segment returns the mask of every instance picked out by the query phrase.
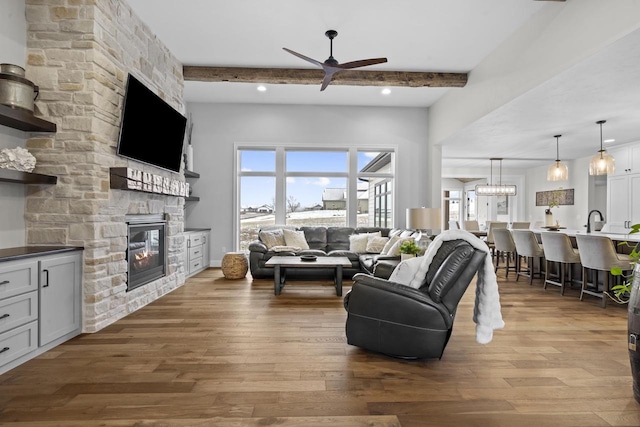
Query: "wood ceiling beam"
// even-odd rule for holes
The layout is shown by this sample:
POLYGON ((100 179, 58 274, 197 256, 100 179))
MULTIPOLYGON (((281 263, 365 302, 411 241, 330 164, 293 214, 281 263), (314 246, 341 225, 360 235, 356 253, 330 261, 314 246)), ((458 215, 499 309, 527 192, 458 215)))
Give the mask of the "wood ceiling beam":
MULTIPOLYGON (((324 71, 319 69, 261 68, 227 67, 183 66, 183 73, 185 81, 228 82, 278 84, 320 85, 324 76, 324 71)), ((396 71, 377 71, 345 70, 339 72, 334 75, 331 85, 366 86, 432 87, 465 87, 468 77, 467 73, 412 72, 396 71)))

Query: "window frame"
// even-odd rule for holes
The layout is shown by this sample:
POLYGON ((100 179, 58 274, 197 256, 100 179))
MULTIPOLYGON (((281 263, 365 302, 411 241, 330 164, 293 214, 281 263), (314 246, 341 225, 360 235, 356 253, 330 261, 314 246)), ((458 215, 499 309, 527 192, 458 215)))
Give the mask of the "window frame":
POLYGON ((354 146, 347 148, 343 145, 325 145, 321 147, 302 146, 298 144, 274 144, 234 143, 234 166, 233 229, 236 251, 240 244, 240 212, 241 208, 240 179, 245 176, 270 177, 275 177, 275 198, 274 202, 275 218, 275 224, 286 224, 286 177, 310 177, 345 178, 347 183, 346 227, 357 227, 357 213, 358 209, 357 186, 360 178, 388 179, 392 182, 391 191, 392 206, 386 208, 392 212, 392 223, 390 227, 394 227, 397 198, 397 180, 395 174, 398 155, 398 146, 392 146, 379 147, 373 146, 354 146), (320 151, 333 152, 347 152, 347 172, 324 172, 320 171, 306 172, 287 172, 286 167, 286 151, 303 151, 316 152, 320 151), (242 150, 259 151, 275 151, 275 171, 242 171, 240 163, 242 150), (358 167, 358 155, 363 152, 389 153, 391 157, 390 162, 390 172, 359 172, 358 167))

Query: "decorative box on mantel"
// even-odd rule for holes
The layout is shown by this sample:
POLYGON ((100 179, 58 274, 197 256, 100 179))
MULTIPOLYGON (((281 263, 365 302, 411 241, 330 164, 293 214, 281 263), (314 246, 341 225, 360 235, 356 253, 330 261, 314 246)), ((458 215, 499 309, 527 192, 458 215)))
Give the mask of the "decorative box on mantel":
POLYGON ((189 193, 189 183, 141 171, 126 167, 110 168, 110 188, 123 190, 136 191, 182 197, 187 197, 189 193))

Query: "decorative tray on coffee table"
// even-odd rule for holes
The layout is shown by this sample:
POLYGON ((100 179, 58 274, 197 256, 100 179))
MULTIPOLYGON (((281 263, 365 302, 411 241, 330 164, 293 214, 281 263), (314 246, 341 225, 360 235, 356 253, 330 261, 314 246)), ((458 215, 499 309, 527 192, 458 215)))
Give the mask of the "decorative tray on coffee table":
POLYGON ((303 261, 308 262, 312 262, 317 260, 317 256, 315 255, 300 255, 300 260, 303 261))

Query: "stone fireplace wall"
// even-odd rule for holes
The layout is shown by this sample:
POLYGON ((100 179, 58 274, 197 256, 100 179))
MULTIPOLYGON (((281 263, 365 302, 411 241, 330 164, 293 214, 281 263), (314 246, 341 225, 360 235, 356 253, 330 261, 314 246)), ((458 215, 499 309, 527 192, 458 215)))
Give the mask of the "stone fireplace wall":
POLYGON ((59 130, 54 135, 41 134, 28 140, 27 147, 37 159, 36 172, 58 176, 56 186, 31 186, 28 192, 25 213, 28 245, 76 245, 84 247, 83 294, 84 332, 97 331, 184 284, 183 255, 184 198, 110 189, 109 167, 125 166, 177 179, 185 179, 178 175, 118 157, 116 151, 127 73, 131 72, 175 108, 184 113, 182 65, 137 17, 123 0, 26 0, 27 36, 27 77, 41 88, 36 107, 38 115, 57 124, 59 130), (150 214, 167 214, 168 276, 126 293, 126 261, 127 233, 126 214, 150 214))

